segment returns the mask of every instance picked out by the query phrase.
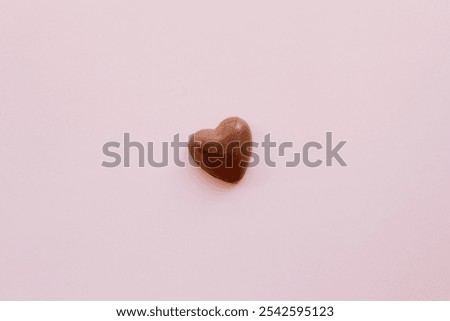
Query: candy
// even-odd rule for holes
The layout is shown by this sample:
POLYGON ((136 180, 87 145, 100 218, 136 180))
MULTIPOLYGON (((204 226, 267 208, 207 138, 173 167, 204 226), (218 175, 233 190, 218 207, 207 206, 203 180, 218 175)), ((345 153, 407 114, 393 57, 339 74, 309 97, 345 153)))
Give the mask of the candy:
POLYGON ((231 117, 224 120, 214 129, 203 129, 198 131, 190 137, 188 146, 189 152, 193 160, 204 170, 211 175, 226 182, 235 183, 241 180, 245 173, 251 159, 252 137, 250 128, 246 121, 238 117, 231 117))

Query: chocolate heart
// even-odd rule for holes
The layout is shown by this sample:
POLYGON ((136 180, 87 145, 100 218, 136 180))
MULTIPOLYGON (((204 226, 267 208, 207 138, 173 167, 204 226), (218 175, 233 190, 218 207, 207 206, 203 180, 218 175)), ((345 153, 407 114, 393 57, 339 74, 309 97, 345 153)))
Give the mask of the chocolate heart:
POLYGON ((250 128, 246 121, 238 117, 232 117, 224 120, 214 129, 205 129, 198 131, 190 137, 188 148, 192 159, 204 170, 211 175, 226 182, 235 183, 239 181, 244 175, 249 164, 251 154, 252 142, 252 137, 250 128))

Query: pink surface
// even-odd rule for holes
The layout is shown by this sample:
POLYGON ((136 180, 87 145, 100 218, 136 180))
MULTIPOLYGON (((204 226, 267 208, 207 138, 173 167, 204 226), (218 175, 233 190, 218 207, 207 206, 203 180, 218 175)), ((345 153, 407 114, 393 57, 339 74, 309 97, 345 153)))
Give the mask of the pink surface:
POLYGON ((442 0, 316 1, 178 1, 0 1, 0 299, 233 300, 450 299, 450 2, 442 0), (121 141, 124 132, 130 132, 132 139, 159 144, 179 132, 182 138, 198 129, 217 125, 223 118, 236 115, 247 120, 259 142, 268 131, 276 141, 292 140, 297 149, 310 140, 325 141, 325 131, 332 131, 337 140, 348 140, 341 154, 349 167, 290 168, 260 166, 250 169, 242 182, 233 188, 224 187, 196 169, 171 166, 164 168, 102 168, 102 145, 109 140, 121 141))

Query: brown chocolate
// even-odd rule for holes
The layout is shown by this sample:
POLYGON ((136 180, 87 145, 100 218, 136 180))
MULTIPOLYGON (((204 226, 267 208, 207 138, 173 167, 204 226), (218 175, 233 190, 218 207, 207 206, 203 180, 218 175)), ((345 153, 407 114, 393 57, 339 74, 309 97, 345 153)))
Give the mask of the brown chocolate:
POLYGON ((191 156, 196 163, 204 170, 211 175, 226 182, 237 183, 244 175, 249 164, 250 160, 252 144, 252 137, 250 128, 246 121, 238 117, 231 117, 224 120, 214 129, 204 129, 198 131, 190 137, 188 148, 191 156))

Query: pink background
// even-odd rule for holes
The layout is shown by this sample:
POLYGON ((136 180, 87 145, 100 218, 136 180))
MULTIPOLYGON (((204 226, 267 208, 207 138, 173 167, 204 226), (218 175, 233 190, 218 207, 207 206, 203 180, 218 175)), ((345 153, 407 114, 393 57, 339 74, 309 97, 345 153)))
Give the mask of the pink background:
POLYGON ((450 2, 446 0, 240 1, 0 1, 0 299, 233 300, 450 299, 450 2), (259 142, 268 131, 276 141, 292 140, 297 151, 309 140, 325 141, 325 131, 333 131, 336 140, 348 140, 341 153, 349 167, 292 168, 259 166, 248 171, 244 180, 232 189, 217 183, 196 168, 161 168, 101 168, 103 143, 112 140, 122 142, 124 131, 140 142, 154 141, 158 145, 179 132, 183 138, 199 128, 213 127, 225 117, 239 115, 249 122, 259 142))

